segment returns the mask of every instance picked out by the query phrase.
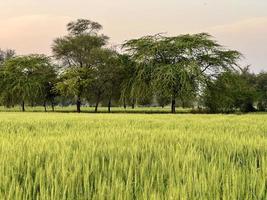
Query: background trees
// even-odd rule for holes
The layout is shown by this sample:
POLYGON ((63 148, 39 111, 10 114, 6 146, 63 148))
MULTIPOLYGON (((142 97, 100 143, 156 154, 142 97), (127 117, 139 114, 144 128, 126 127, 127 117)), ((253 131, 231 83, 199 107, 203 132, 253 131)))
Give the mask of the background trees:
POLYGON ((71 68, 62 74, 63 76, 60 80, 64 81, 58 84, 58 87, 62 93, 67 91, 62 89, 63 85, 67 83, 71 83, 71 87, 76 90, 71 92, 63 93, 64 95, 72 93, 76 100, 77 112, 81 111, 82 96, 84 95, 84 89, 86 86, 82 84, 90 82, 90 81, 86 79, 91 77, 86 76, 88 70, 93 68, 92 64, 93 62, 92 60, 93 56, 91 55, 93 50, 102 47, 107 43, 108 37, 97 33, 102 29, 102 26, 96 22, 84 19, 78 19, 77 21, 71 22, 67 25, 68 35, 62 38, 57 38, 54 42, 52 49, 56 59, 62 61, 63 68, 71 68))
POLYGON ((109 113, 111 110, 112 99, 118 99, 120 95, 120 83, 122 75, 121 74, 121 64, 119 59, 119 55, 113 50, 105 48, 99 48, 94 50, 92 54, 92 61, 93 77, 92 81, 87 90, 88 99, 94 100, 95 104, 95 112, 97 112, 100 101, 106 99, 109 113))
POLYGON ((258 99, 257 106, 260 111, 266 111, 267 107, 267 73, 263 72, 262 72, 256 76, 256 90, 258 94, 258 99))
POLYGON ((126 54, 122 54, 121 56, 120 54, 120 61, 122 66, 121 71, 121 77, 122 77, 120 85, 121 91, 121 100, 123 103, 124 108, 126 109, 127 103, 130 103, 133 109, 134 107, 136 96, 138 93, 137 80, 138 82, 137 75, 137 64, 130 56, 126 54))
POLYGON ((254 111, 254 107, 253 104, 257 98, 257 94, 255 88, 251 85, 249 81, 244 74, 244 72, 225 72, 221 74, 216 80, 212 80, 208 83, 204 93, 204 99, 205 105, 209 110, 209 111, 214 113, 219 112, 228 112, 226 113, 232 112, 236 110, 241 110, 239 111, 247 112, 254 111))
POLYGON ((135 105, 144 106, 171 106, 171 112, 175 113, 177 106, 194 108, 197 104, 211 112, 253 111, 257 108, 262 111, 267 110, 267 77, 265 73, 257 75, 250 73, 247 67, 243 69, 238 66, 238 62, 242 55, 237 51, 225 49, 207 33, 181 35, 170 37, 159 34, 131 40, 124 43, 120 52, 108 47, 108 37, 101 33, 102 27, 99 23, 86 19, 79 19, 67 24, 68 35, 54 39, 52 48, 53 59, 43 55, 16 56, 13 50, 0 50, 0 88, 1 104, 8 107, 20 104, 25 111, 25 103, 31 105, 43 105, 45 110, 48 103, 53 107, 56 103, 56 97, 64 101, 63 105, 75 103, 77 112, 81 112, 81 105, 87 105, 94 106, 97 113, 99 105, 107 106, 110 113, 112 105, 118 105, 126 108, 128 104, 135 109, 135 105), (57 62, 57 67, 52 63, 57 62))
POLYGON ((49 84, 53 84, 55 80, 56 76, 54 68, 51 63, 49 58, 43 55, 32 55, 28 56, 21 56, 9 59, 4 62, 1 70, 2 84, 1 97, 8 107, 9 106, 17 104, 20 104, 22 108, 22 111, 25 111, 25 102, 32 104, 40 99, 40 97, 45 97, 49 91, 48 92, 47 85, 49 84))
POLYGON ((175 113, 176 99, 184 94, 193 93, 196 91, 200 81, 220 72, 233 69, 237 64, 237 62, 241 55, 239 52, 224 49, 206 33, 200 33, 202 34, 186 35, 182 35, 174 37, 165 37, 160 35, 148 36, 138 39, 128 41, 123 46, 136 62, 137 64, 137 74, 134 85, 138 86, 138 95, 143 96, 151 88, 155 94, 170 98, 171 100, 172 113, 175 113))

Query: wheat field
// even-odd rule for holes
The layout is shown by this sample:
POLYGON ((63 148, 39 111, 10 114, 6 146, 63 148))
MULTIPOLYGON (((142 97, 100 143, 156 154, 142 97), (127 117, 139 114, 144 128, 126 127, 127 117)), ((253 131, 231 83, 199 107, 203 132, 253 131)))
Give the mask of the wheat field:
POLYGON ((38 199, 42 200, 81 199, 186 199, 230 199, 267 199, 267 115, 260 114, 238 115, 200 115, 182 114, 178 115, 115 114, 29 113, 10 113, 0 112, 0 199, 38 199))

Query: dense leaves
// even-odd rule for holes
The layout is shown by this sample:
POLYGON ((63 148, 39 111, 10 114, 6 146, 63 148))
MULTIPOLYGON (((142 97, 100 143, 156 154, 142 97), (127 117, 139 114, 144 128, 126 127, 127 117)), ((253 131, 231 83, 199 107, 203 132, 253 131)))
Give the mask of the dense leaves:
POLYGON ((255 88, 251 85, 247 79, 245 74, 242 74, 230 72, 225 72, 220 75, 217 79, 208 83, 205 92, 204 96, 205 106, 212 112, 232 112, 238 110, 245 112, 254 111, 253 103, 255 102, 257 96, 255 88))
POLYGON ((253 111, 257 108, 262 111, 267 110, 267 77, 265 73, 257 75, 251 74, 247 68, 242 68, 237 64, 242 56, 238 51, 226 49, 206 33, 180 35, 176 36, 167 36, 159 34, 126 41, 120 51, 108 47, 108 37, 101 33, 103 25, 87 19, 78 19, 67 24, 68 35, 54 39, 52 47, 53 59, 47 57, 43 55, 15 56, 15 50, 0 50, 1 104, 9 107, 20 104, 25 111, 25 105, 43 105, 46 111, 46 105, 50 104, 54 110, 54 105, 65 105, 76 104, 77 112, 81 112, 81 105, 94 106, 97 113, 99 105, 107 106, 110 113, 113 105, 119 106, 123 105, 125 110, 129 104, 134 109, 136 104, 143 106, 163 106, 171 105, 171 110, 174 114, 177 106, 197 108, 203 108, 208 111, 215 112, 253 111))
POLYGON ((38 101, 41 96, 45 100, 52 93, 47 90, 48 85, 54 84, 56 78, 56 74, 53 66, 52 66, 49 58, 45 56, 41 55, 31 55, 29 56, 22 56, 13 58, 6 60, 1 69, 1 88, 2 86, 1 95, 4 103, 8 106, 18 104, 22 104, 22 110, 25 111, 25 102, 32 103, 38 101))
POLYGON ((211 39, 211 36, 205 33, 199 33, 201 34, 187 35, 181 35, 174 37, 166 37, 161 35, 149 36, 143 37, 139 39, 130 40, 123 45, 124 49, 130 54, 137 64, 137 74, 135 82, 138 82, 138 95, 142 96, 147 93, 147 90, 151 88, 156 95, 167 96, 172 100, 172 112, 175 112, 176 100, 178 97, 188 93, 195 93, 201 81, 206 79, 223 71, 233 70, 237 66, 237 62, 241 55, 239 52, 225 49, 215 41, 211 39))

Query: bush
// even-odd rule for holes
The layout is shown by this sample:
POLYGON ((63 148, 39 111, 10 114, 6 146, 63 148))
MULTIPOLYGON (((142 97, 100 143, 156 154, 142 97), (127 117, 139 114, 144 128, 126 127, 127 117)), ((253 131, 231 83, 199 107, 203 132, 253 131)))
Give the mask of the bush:
POLYGON ((256 98, 256 90, 250 82, 247 74, 242 74, 231 72, 226 72, 219 75, 217 79, 209 81, 206 88, 204 92, 204 104, 210 112, 215 113, 221 112, 226 113, 234 112, 238 110, 244 112, 251 112, 256 110, 253 105, 256 98))

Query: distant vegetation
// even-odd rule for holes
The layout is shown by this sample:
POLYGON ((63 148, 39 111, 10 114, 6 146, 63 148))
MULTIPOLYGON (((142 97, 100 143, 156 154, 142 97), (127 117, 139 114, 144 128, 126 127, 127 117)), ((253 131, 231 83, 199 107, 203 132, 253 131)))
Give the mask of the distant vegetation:
POLYGON ((67 25, 68 35, 55 39, 52 46, 53 57, 35 54, 23 56, 17 56, 14 50, 0 50, 0 105, 10 108, 20 105, 23 112, 27 106, 43 106, 46 112, 47 106, 54 107, 58 105, 64 106, 71 105, 76 105, 76 112, 82 112, 81 106, 94 106, 94 111, 98 112, 99 106, 107 107, 109 113, 114 106, 135 108, 137 106, 171 106, 171 112, 176 113, 176 107, 192 108, 202 111, 215 113, 220 112, 232 112, 239 111, 243 112, 260 111, 267 111, 267 73, 251 74, 248 67, 242 68, 237 63, 243 56, 237 51, 226 49, 215 41, 209 34, 204 33, 189 35, 181 35, 170 37, 159 34, 126 41, 120 48, 108 47, 108 37, 101 33, 102 26, 98 23, 85 19, 79 19, 67 25))

